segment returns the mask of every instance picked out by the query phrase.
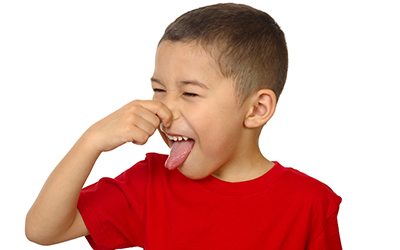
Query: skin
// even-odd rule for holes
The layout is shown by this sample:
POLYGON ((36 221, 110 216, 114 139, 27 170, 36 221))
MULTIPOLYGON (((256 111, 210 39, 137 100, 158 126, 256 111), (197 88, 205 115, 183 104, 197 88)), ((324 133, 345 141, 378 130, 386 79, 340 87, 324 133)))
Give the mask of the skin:
MULTIPOLYGON (((244 104, 237 100, 232 80, 223 76, 212 57, 199 46, 193 43, 187 43, 164 41, 159 46, 156 54, 155 69, 152 79, 152 87, 154 91, 153 99, 164 103, 171 111, 173 115, 173 120, 169 128, 164 128, 161 134, 169 147, 172 143, 164 134, 183 136, 194 140, 195 144, 187 159, 178 169, 186 176, 192 179, 200 179, 212 175, 223 180, 233 182, 249 180, 260 176, 270 169, 273 164, 263 157, 258 147, 258 138, 261 127, 259 123, 250 125, 244 122, 248 119, 254 118, 254 105, 258 105, 258 93, 246 100, 244 104)), ((255 111, 260 113, 260 107, 255 111)), ((265 92, 261 97, 266 98, 265 92)))
POLYGON ((91 126, 81 137, 56 167, 48 178, 36 200, 27 214, 25 232, 28 239, 42 245, 50 245, 69 240, 89 234, 77 207, 78 198, 82 188, 96 161, 102 152, 109 151, 127 142, 132 142, 139 145, 145 144, 150 136, 154 134, 161 122, 167 127, 170 126, 172 115, 170 111, 163 103, 155 101, 143 101, 137 100, 128 104, 91 126))
MULTIPOLYGON (((77 207, 78 199, 82 188, 96 161, 102 152, 112 150, 128 142, 143 145, 161 125, 167 134, 185 136, 195 141, 194 148, 184 163, 178 170, 191 179, 199 179, 211 174, 220 179, 233 182, 257 178, 272 168, 273 164, 263 157, 258 147, 258 138, 262 127, 272 116, 275 110, 276 98, 271 90, 261 90, 251 96, 241 105, 236 99, 232 82, 221 75, 213 60, 206 52, 196 45, 164 41, 158 47, 152 85, 154 92, 153 100, 135 100, 94 124, 84 133, 51 173, 27 215, 25 232, 28 239, 41 245, 50 245, 69 240, 89 234, 77 207)), ((169 147, 171 142, 164 133, 160 132, 169 147)))

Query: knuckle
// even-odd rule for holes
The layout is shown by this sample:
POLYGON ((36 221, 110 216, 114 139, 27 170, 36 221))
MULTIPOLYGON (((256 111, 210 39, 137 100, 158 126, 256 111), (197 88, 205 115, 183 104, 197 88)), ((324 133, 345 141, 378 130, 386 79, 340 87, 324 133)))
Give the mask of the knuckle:
POLYGON ((138 105, 133 105, 129 107, 130 112, 135 113, 137 113, 140 108, 140 106, 138 105))
POLYGON ((148 140, 149 137, 148 134, 143 131, 140 132, 142 133, 138 133, 137 138, 137 140, 136 141, 141 145, 145 144, 148 140))
POLYGON ((135 125, 137 120, 137 116, 135 115, 130 115, 125 117, 123 122, 122 124, 122 128, 123 128, 127 131, 131 131, 135 129, 135 125))
POLYGON ((160 101, 155 100, 157 101, 155 101, 156 107, 160 109, 164 107, 164 104, 160 101))

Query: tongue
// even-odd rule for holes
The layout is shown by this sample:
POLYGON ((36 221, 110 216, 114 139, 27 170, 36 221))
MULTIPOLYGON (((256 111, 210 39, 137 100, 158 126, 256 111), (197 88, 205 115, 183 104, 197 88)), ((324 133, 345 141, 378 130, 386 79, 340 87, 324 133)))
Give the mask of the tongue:
POLYGON ((174 142, 172 145, 171 151, 169 156, 167 160, 166 159, 165 167, 170 170, 173 170, 179 167, 186 159, 191 151, 195 143, 194 140, 190 140, 185 140, 174 142))

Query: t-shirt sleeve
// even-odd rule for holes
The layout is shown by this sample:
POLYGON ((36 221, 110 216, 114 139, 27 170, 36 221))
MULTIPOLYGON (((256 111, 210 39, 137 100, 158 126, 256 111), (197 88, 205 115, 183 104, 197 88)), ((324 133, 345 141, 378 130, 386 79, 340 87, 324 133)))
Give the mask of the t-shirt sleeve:
POLYGON ((337 218, 338 212, 338 210, 335 210, 327 219, 325 225, 322 230, 317 236, 311 243, 310 247, 307 249, 312 250, 342 250, 342 248, 339 231, 337 218))
POLYGON ((114 179, 108 178, 103 178, 98 182, 83 189, 78 202, 78 208, 82 216, 86 226, 90 234, 87 239, 93 249, 117 249, 138 246, 142 246, 144 241, 144 213, 147 173, 147 163, 143 160, 114 179))

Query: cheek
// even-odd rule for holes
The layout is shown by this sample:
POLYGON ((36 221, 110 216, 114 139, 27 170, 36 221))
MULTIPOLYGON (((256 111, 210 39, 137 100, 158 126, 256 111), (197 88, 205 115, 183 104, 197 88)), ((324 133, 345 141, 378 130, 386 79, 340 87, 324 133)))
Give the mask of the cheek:
POLYGON ((201 121, 195 124, 195 130, 197 134, 200 146, 203 150, 209 154, 217 156, 222 153, 226 150, 236 145, 236 142, 238 130, 238 124, 230 119, 226 116, 210 116, 212 115, 206 117, 201 121))
POLYGON ((219 101, 208 102, 203 105, 196 106, 195 110, 190 110, 189 105, 184 113, 187 120, 197 136, 197 138, 202 145, 203 149, 208 151, 212 149, 214 150, 224 144, 235 141, 234 138, 242 126, 243 120, 241 117, 241 111, 234 103, 225 101, 217 100, 219 101))

